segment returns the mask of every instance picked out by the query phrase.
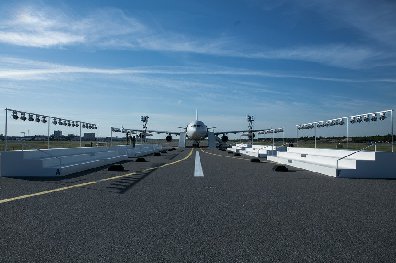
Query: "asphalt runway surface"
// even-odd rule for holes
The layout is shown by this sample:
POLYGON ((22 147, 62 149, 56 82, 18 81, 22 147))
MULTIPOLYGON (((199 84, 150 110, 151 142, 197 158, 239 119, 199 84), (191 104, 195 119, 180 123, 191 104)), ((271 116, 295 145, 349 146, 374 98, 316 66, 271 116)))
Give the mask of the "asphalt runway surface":
POLYGON ((259 163, 252 163, 248 157, 235 157, 223 151, 203 149, 198 149, 204 177, 194 177, 196 149, 174 150, 158 156, 146 156, 147 162, 137 162, 133 159, 123 164, 127 171, 112 172, 103 167, 62 179, 0 178, 0 262, 396 262, 396 180, 366 180, 333 178, 305 171, 292 169, 282 173, 272 171, 273 163, 263 160, 259 163))

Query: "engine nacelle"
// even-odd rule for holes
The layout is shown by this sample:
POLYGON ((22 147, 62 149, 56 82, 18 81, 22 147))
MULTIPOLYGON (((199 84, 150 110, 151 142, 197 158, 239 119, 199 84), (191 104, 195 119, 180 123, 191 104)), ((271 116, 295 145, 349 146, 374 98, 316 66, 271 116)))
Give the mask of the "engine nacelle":
POLYGON ((227 142, 229 138, 227 137, 229 136, 223 135, 221 138, 222 143, 223 142, 227 142))
POLYGON ((170 135, 166 136, 166 140, 167 142, 171 142, 172 141, 172 137, 173 136, 170 135))

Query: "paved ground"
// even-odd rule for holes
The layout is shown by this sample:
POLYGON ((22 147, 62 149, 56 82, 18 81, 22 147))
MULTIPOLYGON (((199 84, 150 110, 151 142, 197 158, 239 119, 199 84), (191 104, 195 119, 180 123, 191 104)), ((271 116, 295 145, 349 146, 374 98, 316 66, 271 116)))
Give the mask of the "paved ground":
POLYGON ((396 180, 360 180, 338 179, 298 170, 282 173, 273 172, 271 163, 253 163, 248 160, 233 158, 225 152, 215 150, 200 152, 204 177, 193 177, 195 152, 187 149, 169 152, 158 157, 153 156, 147 157, 148 162, 139 163, 132 160, 124 164, 128 172, 109 172, 105 167, 60 180, 43 180, 0 178, 0 262, 393 262, 396 257, 396 180))

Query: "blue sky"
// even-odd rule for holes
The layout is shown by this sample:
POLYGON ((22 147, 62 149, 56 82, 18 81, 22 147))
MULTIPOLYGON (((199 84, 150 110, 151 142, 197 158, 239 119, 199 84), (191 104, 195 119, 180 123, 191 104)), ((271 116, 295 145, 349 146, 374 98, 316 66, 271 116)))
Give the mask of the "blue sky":
MULTIPOLYGON (((140 128, 140 115, 150 115, 149 128, 174 130, 194 119, 196 107, 207 126, 216 126, 217 130, 246 129, 246 114, 255 115, 255 128, 285 127, 286 136, 294 136, 296 124, 350 115, 396 108, 396 3, 392 1, 323 0, 279 1, 254 0, 226 1, 104 1, 4 1, 0 5, 0 103, 2 107, 97 123, 99 136, 109 136, 110 126, 140 128)), ((29 129, 31 134, 46 134, 46 125, 10 120, 9 133, 16 135, 29 129)), ((351 127, 351 135, 387 133, 391 124, 387 122, 364 124, 351 127)), ((321 130, 321 135, 339 135, 344 133, 344 127, 321 130)), ((77 133, 77 130, 63 128, 64 133, 77 133)), ((0 114, 0 125, 4 125, 4 110, 0 114)))

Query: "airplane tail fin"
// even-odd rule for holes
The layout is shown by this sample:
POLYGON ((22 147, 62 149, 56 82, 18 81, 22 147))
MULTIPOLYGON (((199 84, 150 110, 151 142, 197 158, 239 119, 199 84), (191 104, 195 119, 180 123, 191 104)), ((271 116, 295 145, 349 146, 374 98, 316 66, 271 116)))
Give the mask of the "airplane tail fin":
POLYGON ((196 119, 198 122, 198 110, 196 108, 196 119))

